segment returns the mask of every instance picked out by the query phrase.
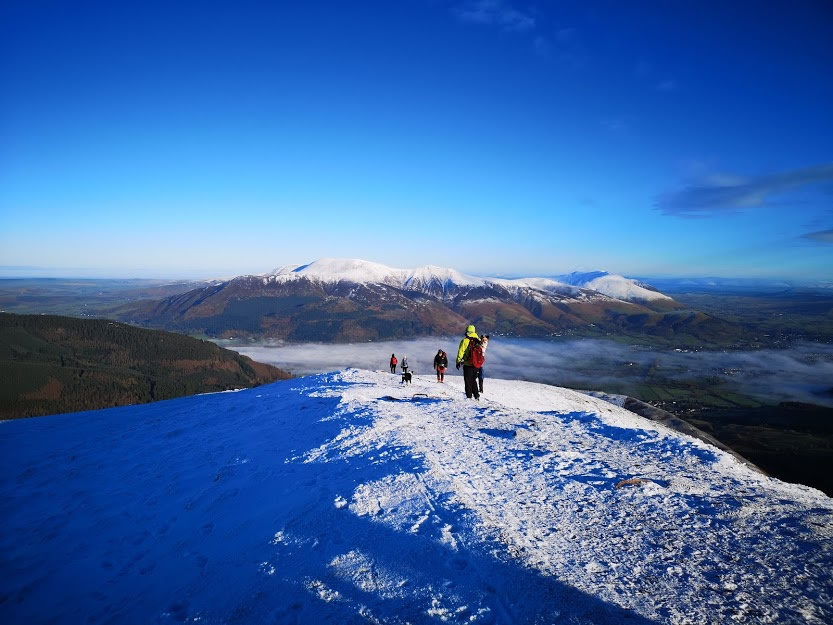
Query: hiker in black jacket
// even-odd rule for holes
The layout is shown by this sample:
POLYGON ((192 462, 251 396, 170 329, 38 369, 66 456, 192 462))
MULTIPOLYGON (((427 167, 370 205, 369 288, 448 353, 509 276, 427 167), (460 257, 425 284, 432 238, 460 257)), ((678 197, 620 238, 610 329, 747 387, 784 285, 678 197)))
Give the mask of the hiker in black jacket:
POLYGON ((444 382, 444 373, 448 365, 448 361, 446 353, 442 350, 438 350, 438 352, 434 359, 434 368, 437 374, 437 382, 442 383, 444 382))
POLYGON ((480 396, 477 381, 477 373, 483 364, 483 355, 480 346, 480 338, 477 334, 474 325, 467 326, 464 338, 460 342, 456 359, 456 366, 458 370, 463 365, 463 372, 465 392, 467 398, 473 398, 479 400, 480 396))

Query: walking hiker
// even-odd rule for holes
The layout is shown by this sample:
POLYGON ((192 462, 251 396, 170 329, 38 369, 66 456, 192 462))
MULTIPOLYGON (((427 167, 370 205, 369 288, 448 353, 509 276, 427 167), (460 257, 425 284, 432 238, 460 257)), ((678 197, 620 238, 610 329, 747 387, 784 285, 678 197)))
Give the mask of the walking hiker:
POLYGON ((466 397, 469 398, 473 397, 479 401, 479 390, 477 384, 477 372, 482 366, 484 359, 480 339, 476 333, 474 325, 469 325, 466 329, 465 336, 461 341, 458 350, 456 361, 456 368, 459 369, 463 364, 463 373, 466 397))
POLYGON ((401 367, 403 373, 407 373, 408 369, 408 367, 407 356, 403 356, 402 360, 401 367))
POLYGON ((434 359, 434 368, 437 374, 437 382, 442 383, 444 382, 444 373, 448 365, 448 361, 446 353, 440 349, 434 359))
POLYGON ((390 361, 390 365, 391 373, 394 374, 396 373, 397 360, 395 356, 395 354, 392 354, 390 361))
MULTIPOLYGON (((484 375, 483 366, 481 365, 477 371, 477 380, 480 394, 483 394, 483 383, 484 375)), ((481 339, 481 345, 480 345, 483 356, 485 362, 485 352, 487 348, 489 340, 489 335, 484 335, 481 339)))

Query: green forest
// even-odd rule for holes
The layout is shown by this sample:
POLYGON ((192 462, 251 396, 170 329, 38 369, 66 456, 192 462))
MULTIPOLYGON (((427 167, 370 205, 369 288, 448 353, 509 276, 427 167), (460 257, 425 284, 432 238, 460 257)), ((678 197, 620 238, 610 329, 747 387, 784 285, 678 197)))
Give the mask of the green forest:
POLYGON ((210 342, 168 332, 142 329, 121 323, 98 319, 81 319, 49 315, 21 315, 0 313, 0 418, 18 418, 105 408, 174 398, 194 394, 250 387, 292 377, 278 368, 256 362, 233 351, 221 348, 210 342))

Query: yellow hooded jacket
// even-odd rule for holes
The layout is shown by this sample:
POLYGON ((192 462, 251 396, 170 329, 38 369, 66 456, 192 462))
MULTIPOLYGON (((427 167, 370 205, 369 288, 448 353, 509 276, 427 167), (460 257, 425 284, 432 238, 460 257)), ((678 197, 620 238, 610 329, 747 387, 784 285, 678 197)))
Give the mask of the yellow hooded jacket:
POLYGON ((460 343, 457 354, 456 363, 471 366, 470 353, 467 359, 464 360, 470 342, 470 337, 479 340, 479 336, 476 334, 474 325, 469 325, 466 329, 466 334, 460 343))

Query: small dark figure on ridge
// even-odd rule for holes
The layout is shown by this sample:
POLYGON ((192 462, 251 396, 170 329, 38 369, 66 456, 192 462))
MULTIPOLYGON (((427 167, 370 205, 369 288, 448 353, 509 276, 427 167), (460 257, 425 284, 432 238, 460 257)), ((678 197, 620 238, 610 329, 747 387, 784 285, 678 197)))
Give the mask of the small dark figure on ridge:
POLYGON ((448 366, 448 361, 446 353, 440 349, 434 359, 434 368, 437 374, 437 382, 442 383, 444 382, 444 373, 448 366))

